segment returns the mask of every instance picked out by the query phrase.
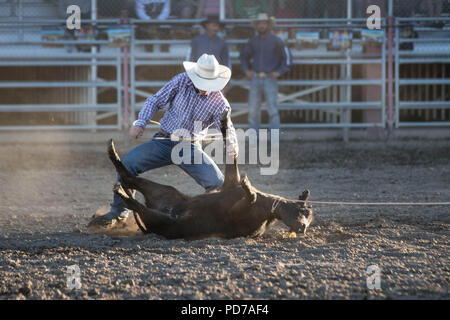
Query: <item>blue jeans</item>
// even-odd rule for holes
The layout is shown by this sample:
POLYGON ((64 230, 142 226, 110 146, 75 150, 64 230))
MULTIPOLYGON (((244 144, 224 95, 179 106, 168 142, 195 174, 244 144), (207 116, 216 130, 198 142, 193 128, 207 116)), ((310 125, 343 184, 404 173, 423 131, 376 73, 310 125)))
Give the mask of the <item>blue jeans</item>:
POLYGON ((278 89, 278 84, 276 79, 268 78, 260 78, 256 75, 251 81, 249 96, 249 107, 250 107, 248 119, 250 127, 254 129, 258 132, 261 120, 261 115, 260 111, 261 103, 261 94, 263 91, 266 101, 269 118, 270 129, 280 129, 280 120, 277 107, 278 89))
MULTIPOLYGON (((171 158, 172 149, 180 142, 175 141, 171 141, 169 136, 159 132, 153 136, 153 139, 134 148, 121 159, 126 169, 135 176, 147 171, 153 169, 173 164, 171 158), (162 139, 154 139, 156 138, 164 138, 162 139)), ((202 149, 200 142, 190 143, 191 149, 191 163, 179 163, 179 167, 185 171, 189 175, 200 185, 209 191, 221 187, 224 181, 224 176, 218 167, 214 162, 202 149), (197 154, 197 159, 202 159, 201 164, 194 164, 194 154, 197 154), (198 156, 199 152, 201 157, 198 156)), ((111 204, 111 209, 115 209, 121 211, 124 207, 123 201, 118 195, 114 194, 114 198, 111 204)), ((120 176, 118 180, 120 184, 120 176)))

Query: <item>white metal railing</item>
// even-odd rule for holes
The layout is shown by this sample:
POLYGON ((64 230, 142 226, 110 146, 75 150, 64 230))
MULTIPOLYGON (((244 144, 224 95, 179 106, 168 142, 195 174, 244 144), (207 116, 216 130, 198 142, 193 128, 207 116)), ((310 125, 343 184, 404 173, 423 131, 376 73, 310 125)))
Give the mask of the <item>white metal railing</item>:
MULTIPOLYGON (((282 102, 278 104, 280 110, 319 110, 341 114, 341 123, 282 123, 281 127, 311 128, 316 127, 342 128, 385 127, 385 91, 386 65, 385 38, 379 54, 366 54, 349 50, 342 52, 321 52, 313 51, 308 53, 302 52, 293 53, 293 64, 298 65, 310 65, 333 64, 341 66, 342 78, 338 80, 334 79, 324 80, 309 80, 287 79, 278 81, 279 87, 288 87, 307 86, 313 89, 317 88, 338 87, 342 89, 342 101, 296 103, 282 102), (351 101, 351 86, 366 86, 368 85, 380 86, 381 97, 379 101, 351 101), (351 75, 351 66, 358 65, 379 64, 382 71, 379 79, 353 79, 351 75), (351 110, 379 110, 381 115, 381 121, 362 123, 353 123, 349 117, 351 110)), ((131 117, 144 105, 136 101, 138 96, 143 96, 143 87, 159 88, 164 85, 165 81, 148 81, 136 80, 135 66, 172 65, 181 65, 186 53, 179 53, 143 52, 142 46, 149 44, 155 45, 172 44, 186 44, 186 50, 191 40, 139 40, 133 36, 130 48, 131 80, 130 90, 131 96, 131 117)), ((361 22, 366 19, 349 19, 333 19, 332 24, 327 23, 327 19, 319 19, 322 24, 321 27, 335 27, 337 22, 346 23, 339 26, 346 27, 350 24, 361 26, 361 22)), ((242 111, 248 110, 248 103, 244 101, 230 104, 237 114, 242 115, 242 111)), ((249 80, 232 78, 228 86, 248 88, 249 80)), ((237 53, 231 52, 230 56, 232 65, 239 65, 239 57, 237 53)), ((232 45, 246 43, 248 40, 227 39, 227 44, 232 45)), ((296 24, 290 24, 289 27, 304 26, 303 21, 295 20, 296 24)), ((130 20, 140 26, 146 22, 130 20)), ((361 40, 355 39, 353 43, 357 46, 361 40)), ((320 44, 328 43, 328 40, 321 39, 320 44)), ((246 124, 236 124, 237 127, 246 127, 246 124)), ((240 23, 244 22, 250 24, 249 20, 239 20, 240 23)), ((318 23, 317 19, 308 19, 318 23)), ((183 20, 176 23, 184 23, 183 20)), ((384 18, 381 23, 385 24, 384 18)), ((264 105, 261 109, 265 109, 264 105)))
MULTIPOLYGON (((91 68, 91 78, 85 81, 56 82, 52 81, 14 81, 0 82, 0 89, 29 88, 57 88, 61 87, 86 88, 90 89, 90 103, 40 105, 25 105, 3 104, 0 99, 0 112, 65 112, 70 111, 95 113, 101 111, 108 115, 94 115, 90 124, 82 124, 74 126, 38 126, 34 127, 16 126, 0 127, 0 130, 31 129, 36 128, 43 129, 68 128, 73 129, 100 128, 121 128, 123 124, 122 111, 123 86, 121 81, 123 55, 120 49, 106 50, 107 40, 86 41, 68 40, 53 42, 22 39, 22 40, 0 41, 0 66, 85 66, 91 68), (86 53, 67 53, 58 49, 46 50, 40 55, 38 51, 21 53, 17 50, 14 54, 2 52, 1 47, 7 46, 36 48, 43 44, 56 44, 65 46, 85 44, 101 47, 101 51, 92 50, 86 53), (117 102, 112 104, 98 104, 96 91, 106 87, 117 88, 117 102), (97 78, 97 70, 98 66, 114 66, 116 70, 116 81, 105 81, 97 78), (118 119, 116 125, 98 126, 95 120, 116 114, 118 119)), ((280 95, 279 110, 322 110, 340 115, 340 122, 283 124, 282 127, 317 128, 327 127, 337 128, 386 127, 386 101, 390 99, 386 95, 388 83, 386 66, 388 53, 386 49, 387 39, 384 38, 380 54, 367 54, 349 49, 344 52, 310 51, 294 52, 293 61, 294 65, 339 65, 341 70, 340 79, 307 80, 289 79, 279 81, 280 87, 289 87, 308 86, 309 88, 290 93, 295 99, 289 99, 280 95), (341 99, 325 102, 311 102, 301 101, 296 98, 329 87, 339 87, 341 99), (352 101, 352 86, 380 86, 381 96, 379 101, 352 101), (380 64, 381 76, 377 79, 352 79, 352 69, 353 65, 380 64), (382 119, 376 122, 358 123, 353 122, 350 116, 352 110, 379 110, 382 119)), ((450 78, 400 78, 400 68, 401 64, 450 63, 450 52, 419 52, 400 50, 400 43, 450 43, 449 38, 436 36, 426 38, 404 39, 400 37, 400 23, 408 23, 420 21, 435 21, 436 18, 396 18, 395 35, 393 53, 395 68, 393 111, 395 126, 449 126, 450 122, 448 118, 443 121, 434 121, 412 122, 401 121, 401 110, 438 109, 450 109, 450 103, 445 98, 441 101, 400 100, 400 88, 413 85, 426 86, 442 86, 444 92, 450 84, 450 78)), ((137 102, 137 97, 148 94, 142 88, 147 87, 160 88, 166 81, 146 81, 136 80, 136 66, 175 65, 181 64, 185 57, 184 53, 145 52, 142 47, 146 45, 189 45, 190 39, 178 40, 136 39, 133 33, 130 46, 130 122, 142 104, 137 102)), ((278 25, 296 28, 312 27, 317 28, 329 28, 344 27, 360 29, 364 28, 365 18, 351 18, 351 0, 349 0, 348 17, 331 19, 282 19, 278 25)), ((44 24, 65 24, 65 19, 42 19, 32 18, 17 20, 0 18, 0 30, 11 29, 12 23, 21 30, 37 27, 44 24)), ((186 24, 197 24, 202 20, 186 20, 144 21, 130 18, 129 23, 134 27, 149 24, 179 25, 186 24)), ((120 19, 97 19, 83 20, 83 22, 97 25, 106 24, 120 24, 120 19)), ((245 99, 240 102, 233 103, 232 108, 242 115, 248 107, 245 99)), ((231 79, 230 86, 248 88, 249 82, 244 79, 231 79)), ((249 25, 250 19, 224 19, 229 25, 249 25)), ((230 46, 246 43, 246 39, 226 39, 230 46)), ((231 52, 230 57, 233 65, 239 64, 238 52, 231 52)), ((387 29, 387 19, 382 19, 383 28, 387 29)), ((322 45, 329 40, 321 39, 318 44, 322 45)), ((354 38, 353 43, 357 47, 360 41, 354 38)), ((449 22, 450 18, 441 18, 442 21, 449 22)), ((393 2, 389 1, 391 7, 393 2)))
MULTIPOLYGON (((14 66, 21 67, 53 67, 57 66, 70 67, 75 66, 84 67, 90 70, 84 79, 69 81, 0 81, 0 89, 41 88, 84 88, 87 96, 81 98, 87 102, 75 102, 78 98, 72 97, 72 102, 68 103, 17 104, 5 103, 0 99, 0 112, 57 112, 81 114, 88 115, 83 118, 85 123, 60 125, 8 125, 0 126, 0 130, 25 130, 98 129, 120 129, 122 125, 122 55, 119 48, 107 48, 108 41, 100 40, 87 40, 83 41, 75 40, 48 41, 42 40, 26 40, 22 41, 1 39, 0 44, 0 67, 10 67, 14 66), (115 103, 99 103, 97 93, 106 88, 113 88, 117 91, 115 103), (97 78, 97 70, 98 66, 110 66, 115 68, 116 76, 114 80, 108 81, 97 78), (91 48, 90 52, 66 52, 67 47, 76 45, 103 46, 103 51, 97 52, 91 48), (113 124, 104 125, 98 124, 99 120, 117 115, 117 121, 113 124), (41 45, 58 45, 64 48, 42 48, 41 45), (14 50, 1 50, 4 48, 14 48, 14 50)), ((13 29, 19 27, 23 29, 39 29, 43 25, 48 25, 49 20, 33 18, 33 20, 10 22, 5 26, 0 23, 0 28, 13 29)), ((106 21, 90 20, 88 21, 97 24, 106 23, 120 23, 119 19, 110 19, 106 21)), ((57 19, 49 21, 59 25, 65 24, 65 20, 57 19)))
MULTIPOLYGON (((447 37, 439 38, 434 36, 419 39, 413 38, 404 38, 400 37, 400 28, 402 23, 407 24, 430 21, 437 21, 450 22, 450 18, 441 17, 435 18, 396 18, 397 26, 395 33, 395 125, 397 128, 402 127, 423 127, 450 126, 450 97, 445 96, 450 84, 450 76, 444 77, 444 72, 441 78, 402 78, 400 69, 401 65, 412 64, 419 65, 442 64, 442 65, 450 63, 450 28, 442 29, 441 32, 447 33, 447 37), (442 90, 440 100, 426 100, 415 100, 411 94, 406 101, 401 99, 401 89, 411 85, 430 86, 435 86, 440 85, 442 90), (423 121, 403 121, 401 115, 402 111, 423 111, 427 112, 431 111, 436 115, 438 109, 441 113, 440 120, 435 116, 433 120, 427 119, 423 121), (423 44, 438 43, 441 48, 445 45, 444 50, 430 52, 415 50, 401 50, 400 46, 402 43, 419 44, 423 44), (449 110, 449 115, 444 114, 448 108, 449 110)), ((439 30, 433 28, 422 28, 423 32, 435 32, 439 30)))

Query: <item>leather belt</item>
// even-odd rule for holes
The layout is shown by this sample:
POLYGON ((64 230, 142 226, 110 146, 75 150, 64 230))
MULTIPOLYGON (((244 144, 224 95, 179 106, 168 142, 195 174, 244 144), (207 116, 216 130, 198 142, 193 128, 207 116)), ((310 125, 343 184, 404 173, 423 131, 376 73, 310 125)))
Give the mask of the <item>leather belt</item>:
POLYGON ((161 128, 160 127, 160 132, 165 135, 168 136, 172 135, 171 134, 167 132, 161 128))
POLYGON ((171 134, 167 132, 161 128, 160 127, 160 132, 167 137, 168 137, 173 141, 188 141, 193 143, 194 142, 200 141, 202 139, 186 138, 182 138, 175 135, 171 134))

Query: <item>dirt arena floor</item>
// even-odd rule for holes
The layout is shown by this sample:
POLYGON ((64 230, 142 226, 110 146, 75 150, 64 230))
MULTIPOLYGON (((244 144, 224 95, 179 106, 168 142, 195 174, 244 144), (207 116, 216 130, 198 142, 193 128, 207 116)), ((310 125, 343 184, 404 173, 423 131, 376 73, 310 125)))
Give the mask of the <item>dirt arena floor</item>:
MULTIPOLYGON (((123 154, 133 146, 120 133, 94 133, 12 133, 2 132, 0 136, 0 299, 401 299, 408 298, 431 299, 449 299, 450 267, 449 232, 450 206, 421 207, 314 205, 316 218, 307 235, 289 238, 285 227, 281 222, 261 238, 209 239, 196 241, 166 240, 154 235, 141 235, 132 218, 111 230, 109 235, 92 233, 85 228, 94 213, 104 213, 111 198, 115 172, 106 155, 106 140, 114 136, 119 153, 123 154), (376 264, 380 269, 381 290, 367 290, 367 267, 376 264), (67 288, 67 266, 79 265, 81 289, 67 288)), ((450 140, 355 141, 345 145, 341 141, 307 142, 300 137, 281 141, 280 172, 275 176, 260 176, 257 165, 241 165, 241 172, 247 173, 253 185, 264 191, 296 199, 305 188, 311 189, 311 200, 379 202, 450 202, 450 140)), ((199 194, 203 190, 176 166, 170 166, 152 171, 143 175, 156 181, 176 186, 188 194, 199 194)))

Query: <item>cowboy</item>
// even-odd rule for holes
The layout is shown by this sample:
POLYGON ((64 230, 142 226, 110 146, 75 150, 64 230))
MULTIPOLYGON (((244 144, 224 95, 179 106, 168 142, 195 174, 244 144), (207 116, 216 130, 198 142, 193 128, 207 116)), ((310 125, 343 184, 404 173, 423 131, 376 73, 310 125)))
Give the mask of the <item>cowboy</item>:
POLYGON ((223 28, 223 24, 219 20, 218 16, 211 15, 206 18, 201 24, 205 30, 204 33, 193 38, 191 42, 191 46, 189 50, 187 60, 190 61, 196 61, 201 55, 205 53, 210 54, 215 56, 220 64, 230 67, 229 52, 228 47, 224 40, 217 35, 221 28, 223 28))
POLYGON ((289 50, 280 38, 271 32, 275 24, 275 18, 269 16, 265 13, 260 13, 252 23, 258 34, 249 40, 243 49, 240 55, 242 69, 251 81, 249 93, 249 125, 258 133, 260 121, 261 92, 264 92, 269 116, 270 129, 279 129, 280 125, 280 121, 277 106, 278 86, 277 79, 282 75, 290 70, 291 62, 291 56, 289 50))
MULTIPOLYGON (((213 55, 203 54, 196 63, 185 61, 183 65, 186 72, 176 75, 163 87, 155 94, 148 98, 130 130, 131 137, 135 139, 141 137, 148 122, 153 118, 157 111, 168 105, 164 115, 160 121, 161 127, 160 131, 155 134, 151 140, 134 148, 121 159, 123 163, 129 172, 136 176, 149 170, 169 165, 173 163, 171 156, 172 150, 180 141, 175 141, 180 137, 174 137, 174 132, 189 132, 191 136, 198 137, 212 124, 219 130, 222 114, 227 110, 229 115, 231 111, 229 103, 221 92, 228 82, 231 76, 231 70, 227 67, 219 64, 213 55)), ((190 162, 183 162, 177 166, 183 170, 208 192, 220 188, 225 178, 213 160, 203 151, 200 139, 190 139, 182 142, 190 143, 190 162), (201 163, 199 163, 193 159, 201 159, 201 163)), ((129 213, 120 197, 115 194, 110 211, 102 217, 105 224, 113 224, 118 220, 126 219, 129 213)), ((232 154, 237 159, 238 147, 235 130, 229 117, 228 120, 229 135, 231 144, 227 148, 227 154, 232 154)))

